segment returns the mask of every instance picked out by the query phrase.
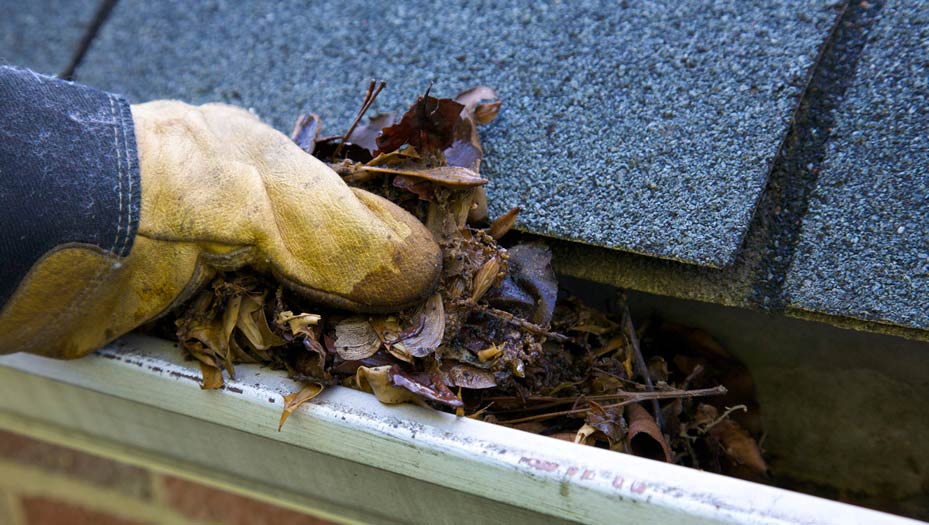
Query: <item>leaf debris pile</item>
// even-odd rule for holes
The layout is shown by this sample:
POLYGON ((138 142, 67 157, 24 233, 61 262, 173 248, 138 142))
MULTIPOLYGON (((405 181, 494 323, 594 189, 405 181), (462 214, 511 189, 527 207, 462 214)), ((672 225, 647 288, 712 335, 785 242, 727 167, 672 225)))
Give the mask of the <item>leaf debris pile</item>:
POLYGON ((539 242, 501 243, 518 216, 518 207, 489 222, 480 168, 483 152, 476 127, 494 120, 502 105, 492 89, 476 86, 452 99, 423 95, 401 116, 380 114, 361 124, 361 119, 385 84, 371 83, 355 122, 343 136, 321 136, 322 120, 315 114, 300 115, 291 138, 302 148, 329 164, 349 184, 380 194, 408 210, 425 224, 443 251, 443 270, 437 292, 419 306, 391 315, 361 315, 326 309, 289 292, 271 279, 244 271, 224 274, 182 308, 172 327, 185 352, 200 363, 205 389, 222 388, 225 374, 234 377, 236 363, 261 363, 285 370, 305 387, 286 397, 280 426, 295 409, 336 383, 369 392, 383 403, 414 403, 554 437, 755 480, 765 480, 768 471, 755 437, 761 434, 759 412, 749 372, 704 332, 654 321, 635 328, 623 296, 619 298, 611 315, 588 307, 577 298, 559 291, 548 248, 539 242))

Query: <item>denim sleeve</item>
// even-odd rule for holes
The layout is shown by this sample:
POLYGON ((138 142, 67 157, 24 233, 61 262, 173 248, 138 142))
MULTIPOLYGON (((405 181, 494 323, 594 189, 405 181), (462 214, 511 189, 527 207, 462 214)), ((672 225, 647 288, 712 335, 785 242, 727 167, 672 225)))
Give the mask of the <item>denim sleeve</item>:
POLYGON ((139 219, 141 187, 133 123, 129 103, 121 97, 77 84, 48 77, 23 69, 0 66, 0 310, 34 264, 46 254, 64 245, 83 245, 124 258, 132 247, 139 219))

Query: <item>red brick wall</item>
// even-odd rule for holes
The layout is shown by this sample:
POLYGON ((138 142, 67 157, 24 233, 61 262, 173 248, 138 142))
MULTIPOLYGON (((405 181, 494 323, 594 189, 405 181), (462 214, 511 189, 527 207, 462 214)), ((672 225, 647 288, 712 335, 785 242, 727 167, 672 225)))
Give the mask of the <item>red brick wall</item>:
POLYGON ((8 432, 0 431, 0 525, 122 525, 176 523, 212 523, 236 525, 324 525, 331 522, 260 501, 219 490, 194 482, 153 472, 137 467, 8 432))

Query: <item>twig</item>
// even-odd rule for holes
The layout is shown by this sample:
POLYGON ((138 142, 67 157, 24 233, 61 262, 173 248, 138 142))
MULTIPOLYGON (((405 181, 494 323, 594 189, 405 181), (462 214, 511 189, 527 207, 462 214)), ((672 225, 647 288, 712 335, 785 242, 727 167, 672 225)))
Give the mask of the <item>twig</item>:
POLYGON ((727 418, 733 412, 737 410, 743 410, 744 412, 748 412, 747 405, 741 404, 729 408, 721 415, 716 419, 704 428, 702 429, 701 433, 706 433, 713 427, 727 418))
MULTIPOLYGON (((580 401, 605 401, 617 399, 633 399, 640 401, 655 399, 668 399, 689 398, 718 395, 724 395, 729 391, 721 385, 716 387, 691 390, 680 390, 674 389, 665 391, 645 392, 632 392, 620 391, 613 394, 606 394, 586 396, 575 398, 562 398, 547 396, 529 396, 525 401, 543 402, 544 404, 513 409, 496 411, 501 413, 538 410, 545 408, 580 401)), ((517 398, 509 397, 486 397, 486 401, 502 401, 517 398)))
MULTIPOLYGON (((629 309, 625 292, 623 292, 621 298, 623 305, 623 329, 629 341, 633 348, 637 368, 644 379, 647 390, 650 392, 654 391, 654 386, 651 379, 650 374, 641 351, 637 334, 631 320, 631 314, 629 309)), ((665 427, 659 404, 657 398, 652 398, 652 405, 657 426, 664 434, 665 427)))
POLYGON ((505 321, 532 333, 544 336, 559 342, 568 342, 572 339, 564 335, 549 331, 543 327, 520 318, 508 312, 487 306, 474 303, 465 303, 472 305, 473 308, 481 312, 505 321))
MULTIPOLYGON (((679 392, 644 392, 617 403, 602 405, 598 407, 603 409, 619 407, 643 401, 684 397, 693 397, 724 394, 727 390, 723 387, 719 387, 689 391, 686 391, 686 396, 679 392)), ((504 424, 515 424, 566 415, 585 413, 591 411, 592 407, 587 408, 567 410, 534 415, 500 422, 504 424)))
POLYGON ((386 82, 381 80, 379 84, 374 80, 371 80, 368 87, 362 106, 351 125, 332 154, 332 158, 336 159, 351 135, 380 92, 386 87, 386 82))

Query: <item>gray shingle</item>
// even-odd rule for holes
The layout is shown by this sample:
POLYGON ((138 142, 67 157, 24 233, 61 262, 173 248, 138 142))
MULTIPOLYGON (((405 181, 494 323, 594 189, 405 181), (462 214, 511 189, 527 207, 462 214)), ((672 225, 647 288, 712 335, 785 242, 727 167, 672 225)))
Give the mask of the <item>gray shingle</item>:
POLYGON ((99 0, 32 0, 26 1, 0 0, 0 63, 6 63, 29 68, 42 73, 54 75, 60 73, 68 64, 84 34, 94 17, 99 0))
POLYGON ((827 157, 802 228, 801 239, 788 276, 787 289, 791 309, 800 313, 847 317, 925 329, 929 326, 929 129, 929 4, 904 2, 886 4, 859 65, 857 76, 844 106, 840 109, 827 157))
POLYGON ((122 0, 78 71, 78 79, 128 95, 134 102, 169 96, 195 102, 222 100, 251 107, 278 128, 289 132, 295 112, 310 109, 325 116, 328 131, 343 131, 360 103, 363 88, 372 76, 390 83, 374 111, 403 107, 432 80, 438 81, 433 92, 449 95, 479 82, 496 87, 506 103, 501 118, 484 133, 492 213, 500 213, 515 203, 525 206, 521 227, 536 233, 702 265, 721 266, 731 261, 743 237, 804 80, 835 17, 835 1, 781 2, 522 2, 446 2, 440 7, 421 0, 404 1, 373 9, 364 1, 264 4, 253 2, 199 2, 122 0))

